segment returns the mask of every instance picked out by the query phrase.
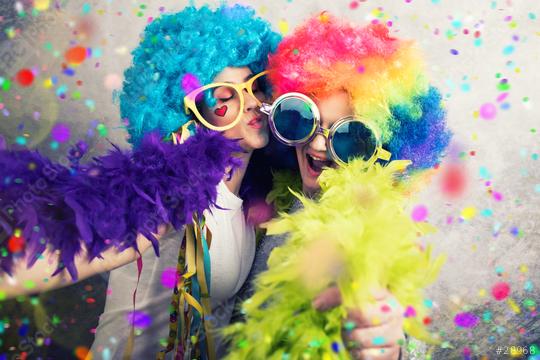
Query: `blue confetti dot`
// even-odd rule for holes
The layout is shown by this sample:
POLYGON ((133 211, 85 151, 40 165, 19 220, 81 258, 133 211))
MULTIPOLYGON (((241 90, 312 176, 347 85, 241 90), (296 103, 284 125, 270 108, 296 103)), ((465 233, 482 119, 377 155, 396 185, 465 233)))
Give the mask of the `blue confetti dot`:
POLYGON ((18 333, 20 337, 25 337, 27 335, 29 328, 28 324, 23 324, 19 329, 18 333))
POLYGON ((458 55, 459 53, 459 51, 455 49, 451 49, 450 52, 452 55, 458 55))
POLYGON ((331 346, 333 352, 338 353, 340 350, 340 346, 338 342, 333 342, 331 346))
POLYGON ((503 54, 505 55, 509 55, 513 53, 515 49, 513 45, 510 45, 506 46, 503 50, 503 54))

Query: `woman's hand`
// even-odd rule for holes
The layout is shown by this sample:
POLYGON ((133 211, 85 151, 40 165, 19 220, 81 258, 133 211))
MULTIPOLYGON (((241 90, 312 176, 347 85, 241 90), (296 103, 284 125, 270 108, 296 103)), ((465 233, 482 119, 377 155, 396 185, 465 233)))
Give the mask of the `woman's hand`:
MULTIPOLYGON (((343 341, 351 355, 354 359, 369 360, 397 360, 400 356, 400 344, 404 344, 403 321, 404 309, 387 290, 380 290, 373 293, 374 302, 362 309, 349 309, 348 316, 343 325, 342 337, 343 341)), ((337 287, 330 287, 317 296, 313 302, 314 308, 320 311, 325 311, 338 306, 342 303, 341 295, 337 287)))

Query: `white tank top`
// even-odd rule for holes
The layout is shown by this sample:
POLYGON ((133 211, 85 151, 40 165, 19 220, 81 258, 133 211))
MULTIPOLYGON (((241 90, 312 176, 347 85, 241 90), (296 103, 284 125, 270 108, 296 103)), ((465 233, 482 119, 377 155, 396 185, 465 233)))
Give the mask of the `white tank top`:
MULTIPOLYGON (((220 181, 216 204, 223 209, 213 207, 205 213, 206 222, 213 235, 210 249, 211 265, 211 289, 212 311, 218 328, 228 324, 234 307, 233 297, 243 284, 249 273, 255 253, 255 236, 254 229, 246 223, 242 208, 242 199, 231 193, 224 183, 220 181)), ((140 333, 136 330, 132 359, 154 359, 158 351, 164 348, 168 336, 169 322, 169 306, 173 289, 167 286, 167 275, 173 275, 176 267, 180 243, 183 236, 183 230, 179 232, 173 230, 162 237, 159 242, 160 258, 156 257, 152 249, 148 249, 143 255, 143 267, 137 291, 135 323, 141 326, 140 333)), ((132 262, 110 272, 105 309, 100 317, 91 351, 93 360, 121 359, 125 348, 130 331, 128 316, 133 311, 132 298, 137 282, 137 269, 136 262, 132 262)), ((223 352, 223 345, 218 337, 216 341, 218 355, 223 352)))

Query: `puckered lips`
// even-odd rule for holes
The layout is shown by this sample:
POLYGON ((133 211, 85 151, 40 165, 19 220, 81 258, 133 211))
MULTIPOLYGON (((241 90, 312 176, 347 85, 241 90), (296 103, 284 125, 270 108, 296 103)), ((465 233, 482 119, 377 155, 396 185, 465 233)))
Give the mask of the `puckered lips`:
POLYGON ((256 116, 247 123, 247 125, 254 129, 261 129, 264 125, 264 121, 263 116, 259 114, 259 115, 256 116))

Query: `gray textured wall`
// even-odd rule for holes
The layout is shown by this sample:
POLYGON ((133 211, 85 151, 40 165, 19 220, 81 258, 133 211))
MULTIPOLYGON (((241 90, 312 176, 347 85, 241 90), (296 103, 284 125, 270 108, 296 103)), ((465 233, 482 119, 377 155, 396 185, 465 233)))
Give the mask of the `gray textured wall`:
MULTIPOLYGON (((366 23, 374 18, 392 22, 392 32, 401 37, 415 39, 425 52, 429 72, 434 84, 442 90, 447 104, 449 125, 455 135, 447 163, 456 163, 463 171, 466 184, 463 194, 452 198, 445 196, 440 186, 448 165, 443 165, 415 203, 425 205, 429 212, 428 220, 439 226, 439 232, 427 239, 434 244, 435 251, 447 254, 448 260, 437 283, 429 289, 427 297, 434 301, 434 327, 441 329, 450 349, 435 351, 435 358, 460 358, 469 351, 476 355, 487 354, 491 358, 506 358, 495 354, 496 347, 538 343, 540 337, 533 310, 522 302, 527 298, 539 303, 540 271, 540 242, 538 212, 540 201, 540 122, 537 111, 540 100, 540 3, 536 1, 391 0, 383 1, 370 0, 348 1, 279 0, 275 1, 241 1, 253 6, 278 29, 293 28, 307 16, 325 9, 360 23, 366 23), (455 314, 468 311, 480 317, 480 324, 469 329, 455 327, 455 314), (508 299, 495 301, 490 291, 497 282, 507 282, 512 290, 508 299), (477 114, 484 103, 495 104, 497 112, 496 117, 488 121, 477 114), (475 208, 476 216, 464 220, 461 211, 466 208, 475 208), (505 91, 498 89, 504 78, 511 87, 505 91), (475 43, 475 31, 480 32, 481 44, 475 43), (520 308, 512 310, 510 299, 520 308), (451 49, 458 50, 458 55, 451 54, 451 49)), ((106 139, 98 134, 98 123, 108 129, 107 139, 126 145, 116 105, 112 104, 112 92, 130 61, 130 52, 149 17, 159 15, 161 6, 167 11, 181 9, 187 1, 146 1, 147 9, 141 9, 140 2, 122 0, 88 1, 89 11, 84 15, 83 1, 65 0, 52 1, 49 10, 34 17, 29 11, 31 2, 20 2, 28 12, 24 19, 16 14, 14 1, 3 0, 1 6, 0 76, 11 79, 21 67, 35 68, 39 73, 32 87, 22 88, 14 83, 8 92, 0 91, 0 132, 11 143, 19 137, 55 158, 63 154, 69 142, 54 150, 50 148, 52 127, 59 122, 71 126, 70 143, 82 137, 93 145, 93 153, 103 152, 108 146, 106 139), (72 40, 102 51, 102 57, 86 59, 72 78, 61 74, 63 55, 72 40), (58 77, 58 85, 46 90, 41 83, 49 76, 58 77), (67 99, 61 100, 55 93, 61 84, 68 86, 67 99), (79 100, 72 100, 71 95, 77 89, 81 95, 79 100), (84 103, 88 100, 95 101, 94 110, 84 103)))

